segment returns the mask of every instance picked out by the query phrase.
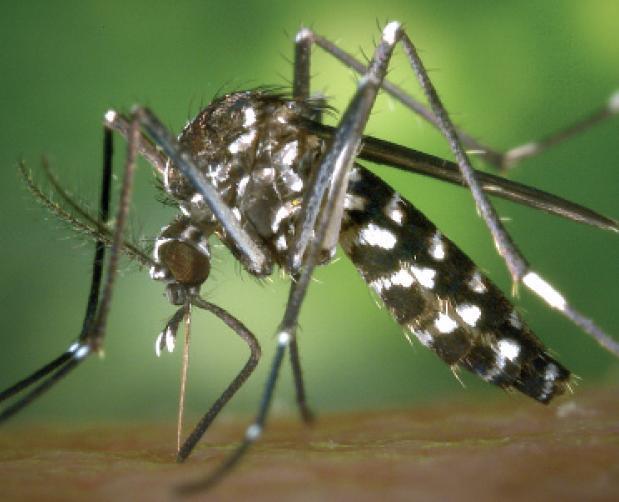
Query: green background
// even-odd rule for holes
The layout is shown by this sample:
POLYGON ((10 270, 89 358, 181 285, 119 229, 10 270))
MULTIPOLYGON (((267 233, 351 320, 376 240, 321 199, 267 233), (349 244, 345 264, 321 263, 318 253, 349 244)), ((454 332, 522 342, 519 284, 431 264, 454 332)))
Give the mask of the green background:
MULTIPOLYGON (((33 201, 16 174, 16 161, 22 157, 35 169, 42 154, 47 154, 60 178, 84 201, 96 201, 102 115, 109 107, 126 112, 135 103, 147 104, 175 131, 218 91, 290 82, 293 34, 304 23, 358 55, 369 54, 383 22, 395 18, 405 23, 454 119, 472 133, 497 147, 507 147, 535 138, 603 103, 619 83, 619 38, 616 33, 619 3, 607 1, 384 1, 314 2, 188 2, 30 2, 5 4, 0 22, 0 150, 1 182, 0 257, 0 387, 6 386, 63 351, 79 331, 87 293, 92 246, 72 235, 33 201)), ((411 348, 387 313, 377 308, 371 295, 346 258, 318 271, 302 314, 300 340, 309 398, 317 411, 358 408, 405 407, 443 399, 518 399, 464 374, 465 391, 446 366, 416 342, 411 348)), ((105 358, 88 360, 74 375, 22 415, 22 419, 175 419, 180 352, 155 358, 153 341, 173 310, 163 296, 163 287, 134 265, 125 264, 118 282, 109 324, 105 358)), ((532 263, 576 305, 618 338, 617 298, 619 289, 617 236, 505 203, 497 204, 513 235, 532 263)), ((619 217, 619 122, 615 119, 523 166, 511 177, 591 206, 605 214, 619 217)), ((261 285, 233 264, 224 249, 217 248, 213 275, 202 291, 209 299, 229 309, 255 331, 263 346, 264 357, 257 373, 229 407, 230 413, 245 413, 255 408, 274 347, 273 333, 283 311, 288 283, 276 276, 273 285, 261 285)), ((466 192, 436 182, 379 168, 379 172, 439 225, 507 291, 509 279, 466 192)), ((242 343, 208 314, 195 314, 188 409, 194 414, 204 410, 245 361, 247 352, 242 343)), ((524 291, 518 304, 533 328, 583 381, 578 390, 617 379, 619 364, 580 332, 524 291)), ((438 134, 389 99, 382 96, 371 119, 368 132, 432 153, 450 156, 438 134)), ((132 217, 134 235, 152 237, 174 214, 156 202, 152 175, 146 165, 139 173, 132 217)), ((332 104, 342 111, 354 88, 354 76, 315 49, 313 89, 334 97, 332 104)), ((285 366, 275 402, 276 411, 293 410, 289 370, 285 366)), ((405 61, 398 55, 391 77, 418 96, 417 88, 405 61)), ((123 162, 120 147, 115 160, 123 162)))

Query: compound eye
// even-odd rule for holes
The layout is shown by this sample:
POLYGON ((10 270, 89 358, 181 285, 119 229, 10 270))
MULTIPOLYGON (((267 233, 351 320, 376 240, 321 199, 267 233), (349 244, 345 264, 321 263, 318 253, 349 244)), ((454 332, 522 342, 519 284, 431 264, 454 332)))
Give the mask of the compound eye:
POLYGON ((160 262, 166 267, 177 283, 189 286, 201 285, 207 278, 210 272, 210 262, 209 257, 205 255, 188 243, 178 240, 170 240, 160 246, 158 252, 160 262))

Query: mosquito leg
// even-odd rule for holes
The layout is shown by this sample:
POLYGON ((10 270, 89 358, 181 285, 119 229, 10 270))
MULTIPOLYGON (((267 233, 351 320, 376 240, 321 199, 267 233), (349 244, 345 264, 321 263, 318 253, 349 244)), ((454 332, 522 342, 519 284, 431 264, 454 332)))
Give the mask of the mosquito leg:
MULTIPOLYGON (((298 99, 305 100, 309 98, 310 88, 310 72, 311 50, 311 42, 300 37, 295 40, 294 72, 293 83, 293 98, 298 99)), ((296 337, 290 341, 290 359, 295 388, 296 400, 302 419, 307 423, 313 421, 313 414, 308 406, 299 353, 296 337)))
POLYGON ((0 394, 0 402, 4 401, 9 398, 34 384, 70 360, 72 356, 72 352, 68 350, 52 361, 19 382, 4 390, 0 394))
POLYGON ((333 215, 341 201, 342 187, 346 186, 350 169, 354 161, 365 126, 387 68, 400 28, 398 23, 390 23, 386 26, 366 75, 361 78, 356 92, 340 121, 336 134, 317 171, 317 175, 303 202, 304 210, 300 213, 295 241, 291 247, 291 270, 299 273, 298 280, 292 282, 286 309, 277 334, 277 347, 256 418, 248 428, 241 444, 228 458, 205 479, 183 488, 183 492, 192 492, 208 488, 222 479, 239 462, 250 447, 261 435, 267 418, 282 362, 287 349, 295 338, 301 307, 326 234, 333 226, 333 215), (324 207, 322 203, 326 196, 324 207))
MULTIPOLYGON (((95 245, 95 256, 92 269, 92 279, 90 292, 82 330, 82 337, 88 331, 96 313, 99 302, 99 294, 104 264, 105 250, 105 243, 99 239, 95 245)), ((112 170, 113 144, 112 131, 104 127, 104 171, 103 176, 105 180, 102 185, 98 218, 100 222, 107 222, 109 219, 111 192, 111 182, 112 170)))
POLYGON ((310 95, 310 78, 311 50, 311 39, 304 36, 304 31, 302 30, 297 35, 295 41, 294 69, 293 82, 293 97, 297 99, 307 99, 310 95))
MULTIPOLYGON (((1 424, 16 414, 48 390, 57 383, 79 364, 87 354, 84 350, 77 351, 67 351, 63 356, 67 354, 70 356, 63 364, 59 365, 55 371, 48 377, 13 404, 9 406, 0 413, 0 424, 1 424)), ((85 349, 82 345, 80 349, 85 349)))
MULTIPOLYGON (((310 46, 314 44, 361 76, 367 72, 368 66, 324 37, 304 27, 298 33, 296 37, 297 53, 301 51, 309 58, 310 54, 310 46)), ((405 106, 435 127, 439 128, 439 122, 434 113, 423 104, 408 94, 405 90, 385 79, 381 85, 382 89, 405 106)), ((501 152, 479 142, 473 137, 464 131, 458 130, 459 137, 468 148, 485 152, 484 158, 494 165, 500 165, 502 156, 501 152)), ((309 73, 309 61, 306 65, 309 73)))
MULTIPOLYGON (((77 342, 71 345, 67 351, 29 376, 0 393, 0 402, 26 389, 42 380, 42 382, 17 401, 0 413, 0 424, 14 415, 52 387, 78 365, 90 352, 89 347, 81 342, 84 336, 89 330, 97 309, 102 276, 103 262, 105 251, 105 243, 99 238, 95 246, 95 256, 93 262, 91 277, 91 285, 81 334, 77 342)), ((109 211, 112 170, 112 155, 113 151, 111 131, 105 128, 104 132, 103 159, 103 165, 99 211, 98 217, 101 224, 105 223, 109 218, 109 211)))
MULTIPOLYGON (((392 43, 388 36, 399 34, 399 24, 389 23, 367 72, 361 79, 356 92, 340 121, 333 139, 331 148, 324 156, 318 169, 314 183, 305 194, 294 243, 290 251, 289 269, 294 273, 298 271, 302 264, 302 259, 316 227, 316 220, 328 186, 331 199, 337 198, 346 187, 348 174, 358 150, 363 131, 382 81, 383 81, 396 39, 392 43), (394 33, 388 32, 387 29, 394 30, 394 33)), ((304 32, 302 31, 297 37, 297 42, 304 32)))
POLYGON ((522 282, 526 287, 543 300, 551 307, 557 310, 591 336, 602 346, 614 354, 619 355, 619 344, 600 329, 594 322, 571 307, 563 296, 535 272, 530 269, 529 265, 519 251, 499 220, 495 211, 487 199, 481 187, 474 174, 473 169, 461 143, 457 136, 457 133, 423 65, 411 40, 404 31, 399 31, 399 39, 425 95, 435 115, 439 120, 441 131, 446 138, 455 156, 463 178, 470 189, 479 212, 484 220, 490 231, 498 251, 503 258, 510 272, 514 285, 522 282))
MULTIPOLYGON (((588 208, 538 189, 517 183, 508 179, 476 170, 475 175, 482 188, 487 194, 499 197, 577 222, 595 226, 602 229, 619 232, 619 223, 615 220, 600 214, 588 208)), ((443 159, 382 140, 368 136, 364 136, 362 146, 358 158, 369 160, 380 164, 384 164, 410 172, 418 173, 448 182, 466 189, 458 164, 443 159)), ((330 127, 312 123, 311 130, 319 134, 324 130, 331 131, 330 127)))
MULTIPOLYGON (((483 159, 496 168, 503 170, 512 168, 520 161, 537 155, 576 134, 583 132, 596 124, 614 115, 619 113, 619 92, 615 92, 610 98, 606 106, 584 118, 538 141, 531 142, 512 148, 505 152, 500 151, 480 142, 463 130, 454 128, 461 142, 470 150, 483 152, 483 159)), ((334 58, 361 75, 367 71, 367 65, 340 48, 336 44, 304 27, 297 35, 297 40, 302 39, 304 44, 314 43, 334 58)), ((381 87, 391 96, 435 127, 440 129, 439 119, 434 112, 412 97, 400 87, 385 79, 381 87)), ((304 52, 309 56, 309 48, 304 52)))
POLYGON ((536 156, 548 149, 569 139, 574 136, 579 134, 614 115, 619 113, 619 91, 616 91, 610 98, 605 106, 602 107, 579 120, 538 140, 527 143, 511 148, 503 154, 500 168, 504 171, 512 169, 516 164, 525 159, 536 156))
POLYGON ((295 336, 290 343, 290 358, 293 376, 294 380, 297 406, 298 406, 301 417, 305 423, 311 423, 314 419, 314 415, 308 405, 300 360, 297 340, 295 336))
POLYGON ((105 329, 112 298, 114 284, 119 260, 124 240, 124 232, 127 220, 133 185, 133 176, 135 171, 140 135, 138 120, 134 117, 131 122, 128 137, 128 145, 121 191, 115 221, 115 228, 111 247, 106 280, 104 284, 100 301, 96 310, 96 315, 80 337, 80 341, 88 345, 91 351, 96 352, 101 348, 105 334, 105 329))
MULTIPOLYGON (((179 486, 179 492, 183 494, 189 494, 205 490, 216 484, 231 471, 242 458, 251 445, 260 437, 277 379, 278 375, 288 342, 282 343, 282 335, 279 341, 261 402, 258 415, 255 421, 246 431, 245 437, 240 446, 236 449, 212 472, 205 479, 179 486)), ((185 443, 188 443, 192 436, 197 433, 198 427, 196 429, 185 443)), ((199 438, 199 437, 193 442, 192 447, 199 438)))
POLYGON ((178 451, 177 461, 182 462, 187 458, 205 432, 216 417, 226 404, 246 381, 254 370, 258 363, 261 355, 261 351, 259 343, 253 334, 239 321, 225 310, 197 296, 191 297, 191 303, 195 306, 213 313, 246 342, 250 350, 250 357, 244 366, 238 374, 195 427, 178 451))
MULTIPOLYGON (((167 158, 159 152, 153 143, 143 135, 140 135, 138 146, 138 151, 157 171, 160 175, 164 175, 167 158)), ((108 110, 104 116, 104 125, 108 128, 115 131, 128 140, 130 125, 130 121, 125 117, 119 113, 113 110, 108 110)))

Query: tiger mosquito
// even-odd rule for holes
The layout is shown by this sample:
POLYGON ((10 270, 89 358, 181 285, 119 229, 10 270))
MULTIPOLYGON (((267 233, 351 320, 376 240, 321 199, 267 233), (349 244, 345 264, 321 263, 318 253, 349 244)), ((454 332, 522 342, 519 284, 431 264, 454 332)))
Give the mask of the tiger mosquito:
POLYGON ((250 375, 260 360, 260 347, 253 333, 231 314, 199 296, 200 288, 210 274, 209 236, 215 235, 252 276, 267 277, 276 265, 292 277, 286 309, 277 330, 277 346, 257 414, 237 449, 205 478, 181 489, 186 492, 207 488, 229 473, 263 431, 285 353, 289 350, 298 407, 305 422, 312 419, 305 392, 296 337, 299 313, 315 267, 332 261, 338 243, 399 324, 453 368, 463 368, 504 389, 515 389, 544 404, 569 389, 570 373, 542 344, 503 294, 462 251, 409 202, 355 160, 368 160, 428 176, 468 188, 516 287, 522 284, 617 356, 619 344, 571 306, 560 292, 531 268, 505 230, 485 194, 490 194, 599 228, 619 232, 618 223, 591 210, 548 193, 472 169, 465 149, 481 151, 486 162, 502 171, 619 112, 619 92, 612 96, 607 105, 584 119, 544 139, 500 153, 454 127, 408 35, 399 22, 388 22, 367 66, 325 38, 304 27, 296 36, 292 95, 268 88, 231 93, 218 98, 197 114, 175 138, 147 108, 135 107, 129 118, 111 109, 104 116, 104 151, 99 214, 95 218, 80 208, 44 164, 46 176, 67 209, 45 196, 22 164, 21 170, 31 191, 48 209, 96 241, 89 298, 80 336, 64 353, 34 373, 0 393, 0 402, 28 391, 0 413, 0 422, 5 421, 53 386, 91 354, 101 351, 121 252, 149 267, 151 278, 165 283, 168 300, 178 308, 156 340, 155 351, 173 350, 179 326, 194 307, 212 312, 246 342, 251 352, 248 361, 178 449, 178 461, 185 460, 220 411, 250 375), (137 154, 143 156, 161 176, 166 194, 177 202, 180 214, 158 234, 151 257, 124 238, 137 154), (380 89, 438 128, 447 140, 457 162, 451 162, 362 134, 380 89), (310 98, 310 59, 314 44, 361 75, 354 95, 335 128, 322 124, 322 115, 330 110, 322 98, 310 98), (392 52, 400 43, 430 106, 424 106, 385 78, 392 52), (113 227, 109 224, 113 130, 127 139, 128 148, 120 197, 113 227), (106 247, 109 251, 105 281, 103 275, 106 247))

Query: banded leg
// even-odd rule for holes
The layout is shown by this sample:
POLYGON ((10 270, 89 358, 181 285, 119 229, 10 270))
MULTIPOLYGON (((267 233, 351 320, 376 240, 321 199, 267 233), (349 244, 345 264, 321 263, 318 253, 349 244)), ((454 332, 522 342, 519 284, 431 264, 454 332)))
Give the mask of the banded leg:
POLYGON ((475 177, 471 164, 459 140, 454 126, 439 98, 437 93, 433 86, 412 42, 405 32, 401 31, 400 38, 407 56, 427 99, 439 121, 441 130, 448 141, 457 161, 462 175, 471 191, 479 212, 490 230, 499 253, 503 258, 511 274, 514 285, 521 282, 532 292, 592 337, 603 347, 614 354, 619 356, 619 342, 614 340, 602 330, 590 319, 586 317, 569 305, 566 299, 552 286, 537 273, 531 269, 526 261, 517 248, 499 220, 494 209, 488 201, 475 177))
MULTIPOLYGON (((530 290, 548 304, 551 308, 555 309, 593 338, 603 347, 614 354, 619 356, 619 343, 614 340, 591 320, 570 306, 565 298, 551 285, 536 272, 532 270, 501 223, 494 209, 485 196, 459 138, 458 133, 440 99, 423 65, 411 40, 402 29, 398 29, 395 35, 398 41, 402 43, 404 50, 435 117, 436 123, 447 140, 455 156, 462 177, 471 191, 479 212, 491 233, 496 247, 508 267, 515 288, 521 282, 530 290)), ((308 30, 302 30, 297 37, 297 43, 301 43, 300 39, 308 37, 316 43, 320 39, 321 44, 332 49, 334 46, 327 44, 325 40, 316 36, 308 30)), ((607 107, 610 113, 615 113, 619 108, 617 104, 618 98, 614 96, 607 107)), ((309 42, 304 42, 298 50, 303 52, 309 50, 309 42)), ((309 74, 309 67, 298 70, 299 75, 309 74)), ((304 88, 299 77, 299 84, 295 79, 295 90, 304 88)), ((309 55, 300 59, 309 65, 309 55)))
MULTIPOLYGON (((566 219, 619 233, 619 222, 603 215, 591 209, 539 189, 518 183, 509 179, 475 169, 475 177, 486 194, 498 197, 566 219)), ((439 157, 412 149, 381 139, 364 135, 357 159, 367 160, 412 173, 420 174, 450 183, 461 188, 467 188, 457 164, 439 157)), ((326 140, 330 140, 335 131, 334 127, 318 123, 312 120, 306 120, 304 125, 309 131, 326 140)))
MULTIPOLYGON (((349 173, 359 146, 365 124, 379 88, 383 82, 389 60, 396 42, 401 42, 441 127, 456 155, 462 176, 472 190, 475 200, 491 231, 501 254, 507 256, 507 263, 515 282, 522 280, 531 289, 553 306, 584 327, 586 319, 567 311, 566 306, 558 303, 554 290, 536 274, 530 270, 503 229, 477 182, 469 162, 458 140, 454 129, 417 55, 413 45, 398 23, 393 22, 384 27, 382 39, 366 72, 361 79, 356 93, 341 119, 330 147, 324 156, 312 184, 305 195, 294 242, 290 249, 289 269, 294 273, 299 273, 299 280, 292 283, 286 310, 278 331, 278 344, 259 410, 254 422, 250 425, 240 446, 209 476, 202 481, 184 487, 184 491, 193 491, 207 488, 222 479, 240 460, 248 449, 261 435, 270 406, 280 367, 287 348, 295 338, 300 308, 308 287, 314 267, 322 249, 328 233, 338 232, 341 224, 338 211, 343 208, 345 191, 349 173)), ((298 64, 295 68, 294 93, 298 98, 308 92, 307 80, 309 73, 309 56, 302 47, 297 47, 298 64)), ((311 36, 311 32, 303 30, 297 38, 297 42, 311 36)))
MULTIPOLYGON (((460 141, 468 150, 480 153, 482 158, 493 167, 504 172, 513 168, 523 160, 534 157, 605 120, 619 113, 619 90, 613 93, 605 104, 582 118, 542 138, 513 147, 505 151, 500 151, 480 142, 462 129, 454 128, 460 141)), ((327 39, 304 27, 296 36, 294 95, 308 95, 311 57, 311 48, 314 44, 358 74, 363 76, 368 66, 327 39)), ((380 87, 388 94, 435 127, 440 130, 440 120, 435 110, 430 109, 412 97, 400 87, 385 79, 380 87)))
POLYGON ((308 288, 314 268, 320 256, 324 240, 328 232, 342 223, 333 218, 339 207, 343 207, 344 191, 347 185, 349 172, 354 161, 364 128, 378 91, 387 70, 388 63, 397 39, 398 23, 389 23, 376 50, 368 71, 361 80, 358 89, 342 117, 330 147, 322 159, 315 178, 305 195, 294 242, 290 249, 290 270, 298 274, 298 280, 292 282, 286 309, 278 330, 276 351, 257 415, 254 421, 248 428, 241 444, 228 458, 205 479, 181 488, 184 494, 206 489, 219 481, 231 471, 261 434, 267 418, 282 362, 287 349, 295 337, 300 309, 308 288))
MULTIPOLYGON (((165 163, 153 144, 145 136, 139 136, 134 127, 135 121, 131 123, 121 116, 109 111, 105 118, 106 126, 104 165, 102 200, 99 219, 92 218, 64 189, 51 172, 45 161, 43 165, 46 176, 58 195, 67 205, 75 215, 69 213, 45 195, 22 166, 22 172, 29 187, 37 199, 60 218, 81 231, 97 239, 97 257, 93 266, 93 281, 83 332, 94 331, 92 323, 96 316, 100 287, 105 246, 111 247, 116 236, 117 226, 114 235, 105 225, 109 212, 109 197, 111 177, 111 131, 115 130, 126 136, 133 132, 133 152, 143 154, 148 160, 160 158, 153 167, 161 172, 165 163)), ((173 271, 174 280, 178 280, 180 275, 191 281, 203 282, 208 275, 209 266, 192 254, 191 249, 208 260, 209 254, 206 238, 188 221, 181 218, 163 229, 154 259, 147 256, 133 243, 126 241, 118 249, 152 270, 161 272, 162 263, 173 271), (176 252, 180 248, 166 249, 166 240, 168 248, 172 244, 181 244, 182 251, 180 257, 176 252), (171 266, 176 257, 182 261, 180 270, 171 266)), ((213 313, 245 340, 250 349, 250 357, 242 369, 211 407, 179 449, 178 462, 183 461, 191 452, 210 424, 252 373, 260 359, 260 345, 251 332, 239 321, 223 309, 194 295, 185 297, 195 306, 213 313)), ((60 366, 57 374, 52 375, 53 383, 73 368, 73 364, 61 365, 75 358, 80 361, 90 353, 85 344, 74 343, 68 351, 29 377, 3 392, 1 398, 6 399, 60 366)), ((169 321, 155 344, 158 356, 163 348, 173 349, 175 335, 185 310, 184 305, 169 321)), ((42 390, 37 388, 25 399, 0 415, 0 419, 8 418, 49 387, 46 380, 41 386, 42 390)))

